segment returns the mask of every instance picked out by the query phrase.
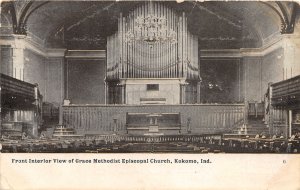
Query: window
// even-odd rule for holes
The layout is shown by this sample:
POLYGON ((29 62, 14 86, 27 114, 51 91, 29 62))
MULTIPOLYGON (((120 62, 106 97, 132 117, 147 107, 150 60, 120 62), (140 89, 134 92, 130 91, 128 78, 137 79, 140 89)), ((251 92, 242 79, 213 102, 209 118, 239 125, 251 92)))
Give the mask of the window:
POLYGON ((159 84, 147 84, 147 91, 159 91, 159 84))

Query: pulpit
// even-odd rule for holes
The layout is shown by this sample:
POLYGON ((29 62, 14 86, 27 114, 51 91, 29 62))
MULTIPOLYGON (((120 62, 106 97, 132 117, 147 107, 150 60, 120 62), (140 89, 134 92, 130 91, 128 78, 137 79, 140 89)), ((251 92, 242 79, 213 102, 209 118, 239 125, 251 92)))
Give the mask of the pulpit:
POLYGON ((128 134, 137 135, 155 136, 160 135, 165 135, 180 134, 181 126, 180 117, 180 113, 127 113, 126 116, 126 126, 127 132, 128 134))

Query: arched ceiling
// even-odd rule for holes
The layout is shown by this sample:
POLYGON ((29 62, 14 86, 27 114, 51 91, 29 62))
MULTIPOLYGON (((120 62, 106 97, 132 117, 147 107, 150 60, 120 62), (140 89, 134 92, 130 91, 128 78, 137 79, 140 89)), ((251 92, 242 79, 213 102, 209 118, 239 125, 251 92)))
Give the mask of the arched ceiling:
MULTIPOLYGON (((117 29, 117 22, 120 12, 127 13, 143 2, 141 1, 34 1, 13 1, 2 3, 1 22, 12 27, 11 32, 19 34, 33 34, 42 40, 47 47, 55 48, 82 49, 105 49, 106 45, 106 37, 114 33, 117 29)), ((187 1, 180 3, 173 1, 161 2, 179 12, 184 11, 188 17, 188 22, 189 30, 194 34, 198 35, 200 48, 205 49, 227 49, 260 47, 273 37, 282 33, 292 33, 294 27, 296 15, 299 14, 298 4, 291 2, 254 2, 242 1, 236 2, 214 1, 205 2, 187 1)))

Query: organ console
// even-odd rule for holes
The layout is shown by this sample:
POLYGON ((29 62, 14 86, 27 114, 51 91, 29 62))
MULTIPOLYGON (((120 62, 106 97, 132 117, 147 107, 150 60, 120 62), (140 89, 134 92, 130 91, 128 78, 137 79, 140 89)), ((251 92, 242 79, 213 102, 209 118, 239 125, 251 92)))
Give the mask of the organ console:
MULTIPOLYGON (((178 79, 168 83, 179 86, 178 89, 183 88, 188 84, 196 88, 199 81, 198 41, 198 37, 190 33, 187 26, 187 18, 184 12, 179 14, 163 4, 159 2, 154 3, 148 3, 140 5, 130 12, 126 14, 121 12, 118 21, 118 29, 116 33, 107 38, 107 71, 106 80, 108 88, 107 92, 116 92, 120 93, 124 91, 125 95, 119 95, 108 93, 109 103, 126 103, 130 104, 130 102, 137 103, 136 101, 126 101, 127 94, 126 89, 130 89, 134 88, 135 92, 143 87, 139 86, 128 86, 127 81, 131 79, 143 79, 145 84, 149 83, 154 78, 158 84, 157 79, 178 79), (132 40, 128 40, 128 35, 139 35, 152 36, 156 37, 156 40, 160 40, 158 35, 162 32, 170 33, 172 31, 174 34, 173 39, 167 39, 163 42, 159 42, 155 43, 147 38, 147 40, 143 40, 130 36, 132 40), (166 30, 160 31, 152 27, 153 23, 162 18, 166 19, 166 30), (146 21, 142 24, 143 28, 137 31, 136 30, 139 19, 150 17, 149 15, 154 15, 152 20, 148 23, 146 21), (126 98, 116 98, 116 96, 126 98), (121 88, 125 90, 116 90, 121 88)), ((145 95, 140 95, 137 99, 144 98, 150 98, 145 95)), ((165 98, 163 94, 158 94, 158 98, 165 98)), ((184 97, 182 103, 187 103, 184 97)), ((183 92, 177 96, 184 96, 183 92)), ((172 103, 180 103, 177 100, 172 103)), ((157 24, 160 28, 162 24, 157 24)))

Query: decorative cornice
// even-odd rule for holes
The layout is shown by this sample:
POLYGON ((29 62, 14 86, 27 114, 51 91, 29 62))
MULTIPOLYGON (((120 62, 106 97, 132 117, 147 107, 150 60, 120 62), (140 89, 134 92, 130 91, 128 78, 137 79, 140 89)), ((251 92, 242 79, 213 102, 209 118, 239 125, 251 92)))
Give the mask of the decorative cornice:
POLYGON ((293 41, 297 40, 298 38, 300 41, 300 37, 299 35, 287 34, 283 34, 285 35, 281 35, 277 38, 264 45, 263 47, 259 48, 251 48, 231 49, 227 49, 207 50, 200 50, 200 58, 232 58, 253 57, 257 57, 264 56, 280 48, 281 48, 285 47, 285 44, 287 40, 293 39, 293 41))
POLYGON ((46 51, 43 47, 38 44, 33 42, 30 38, 26 38, 25 41, 25 48, 34 52, 38 54, 39 55, 46 57, 46 51))
POLYGON ((200 50, 200 58, 241 58, 242 56, 242 55, 239 49, 216 49, 212 50, 206 49, 208 50, 200 50))
POLYGON ((46 57, 63 57, 65 56, 65 52, 68 50, 65 49, 46 49, 46 57))
MULTIPOLYGON (((19 40, 24 40, 24 48, 32 51, 36 53, 45 57, 65 57, 70 59, 74 58, 75 59, 106 59, 106 50, 71 50, 61 49, 45 48, 41 45, 34 42, 34 38, 29 38, 24 35, 9 35, 1 34, 0 37, 1 40, 0 45, 9 45, 15 47, 16 43, 16 39, 19 40)), ((205 58, 209 59, 214 58, 234 58, 251 57, 255 57, 264 56, 280 48, 285 48, 287 41, 291 40, 294 42, 299 41, 300 44, 300 35, 294 34, 285 34, 277 37, 270 41, 261 48, 252 48, 230 49, 217 49, 213 50, 209 49, 200 50, 200 58, 205 59, 205 58)))
POLYGON ((67 50, 66 54, 65 55, 66 58, 70 58, 83 59, 105 59, 106 57, 106 51, 104 50, 67 50))

